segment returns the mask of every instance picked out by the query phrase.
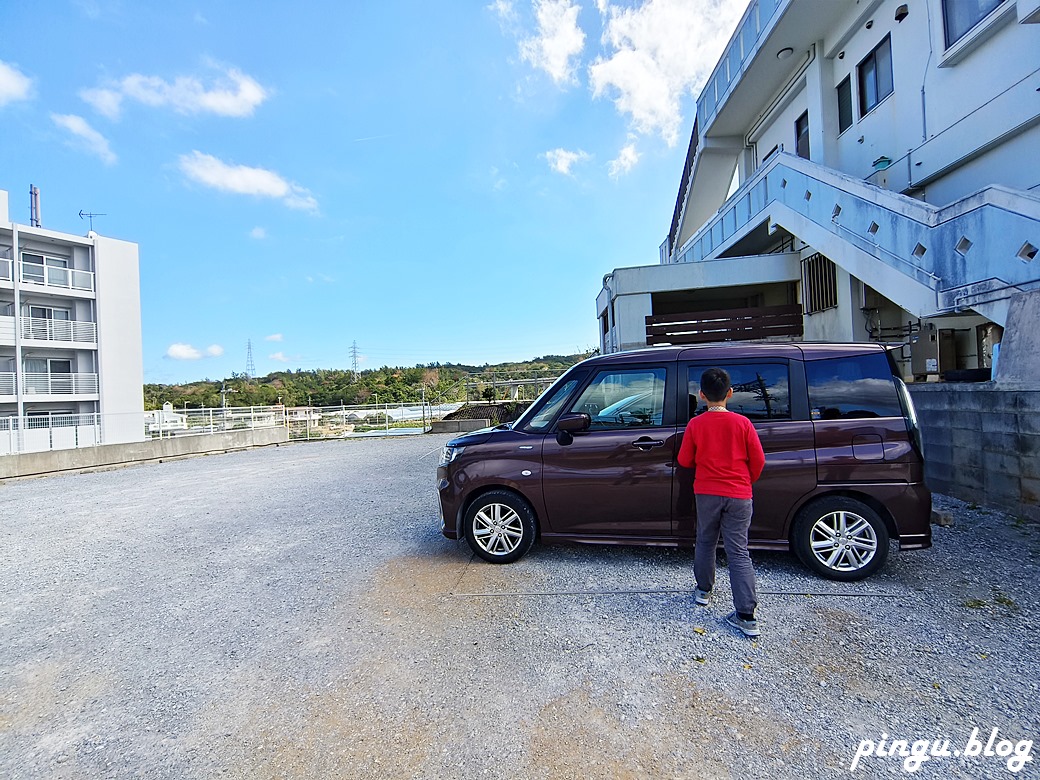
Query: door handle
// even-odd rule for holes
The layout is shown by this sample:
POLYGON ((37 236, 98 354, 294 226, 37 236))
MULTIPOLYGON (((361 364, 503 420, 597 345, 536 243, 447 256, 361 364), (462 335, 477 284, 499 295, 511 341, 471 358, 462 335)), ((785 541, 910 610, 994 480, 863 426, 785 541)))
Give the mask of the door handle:
POLYGON ((632 441, 632 446, 645 452, 650 450, 653 448, 663 446, 665 442, 662 440, 653 440, 646 437, 642 437, 633 442, 632 441))

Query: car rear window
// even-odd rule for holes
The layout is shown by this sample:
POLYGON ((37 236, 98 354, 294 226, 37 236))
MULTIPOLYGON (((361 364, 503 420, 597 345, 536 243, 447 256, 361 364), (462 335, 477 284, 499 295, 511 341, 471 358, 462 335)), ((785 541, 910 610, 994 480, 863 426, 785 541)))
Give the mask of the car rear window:
MULTIPOLYGON (((747 363, 720 365, 730 376, 733 395, 726 407, 752 420, 788 420, 792 418, 790 398, 789 369, 787 363, 747 363)), ((699 364, 690 367, 688 380, 689 390, 689 415, 694 416, 707 410, 707 404, 699 399, 700 381, 702 373, 713 365, 699 364)))
POLYGON ((887 417, 902 417, 902 411, 889 360, 883 352, 806 362, 805 366, 812 420, 853 419, 887 417))

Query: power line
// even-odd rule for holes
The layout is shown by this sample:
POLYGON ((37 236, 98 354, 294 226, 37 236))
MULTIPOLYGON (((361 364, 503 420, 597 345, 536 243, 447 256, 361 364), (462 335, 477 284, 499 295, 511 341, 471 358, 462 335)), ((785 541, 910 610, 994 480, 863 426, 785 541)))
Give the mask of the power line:
POLYGON ((359 377, 358 364, 358 349, 356 340, 354 340, 352 344, 351 351, 352 366, 354 381, 357 381, 359 377))

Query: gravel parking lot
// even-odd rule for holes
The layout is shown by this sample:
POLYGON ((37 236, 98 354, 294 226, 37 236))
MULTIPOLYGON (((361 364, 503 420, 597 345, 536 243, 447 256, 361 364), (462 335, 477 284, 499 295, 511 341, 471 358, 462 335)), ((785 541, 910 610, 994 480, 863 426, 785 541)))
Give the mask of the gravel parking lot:
MULTIPOLYGON (((962 750, 976 728, 981 741, 1023 752, 1022 741, 1040 738, 1040 676, 1036 646, 1040 528, 1005 515, 938 497, 954 524, 936 528, 933 550, 893 555, 879 576, 849 586, 817 579, 786 554, 757 554, 763 637, 752 643, 720 623, 731 607, 725 571, 709 609, 692 605, 692 550, 540 546, 518 564, 496 567, 473 559, 467 546, 440 537, 433 479, 443 434, 376 440, 309 443, 4 484, 0 563, 0 776, 8 778, 384 777, 389 778, 825 778, 846 776, 862 740, 949 740, 949 751, 962 750)), ((1015 775, 1001 755, 934 757, 923 763, 917 778, 1039 777, 1040 751, 1029 749, 1034 760, 1015 775)), ((855 777, 903 776, 903 758, 862 756, 855 777)))

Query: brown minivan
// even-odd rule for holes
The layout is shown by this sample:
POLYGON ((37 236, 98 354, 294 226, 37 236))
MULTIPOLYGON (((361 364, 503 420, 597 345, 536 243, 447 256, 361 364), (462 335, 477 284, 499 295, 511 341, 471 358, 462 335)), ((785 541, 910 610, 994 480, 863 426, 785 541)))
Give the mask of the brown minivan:
POLYGON ((752 420, 766 452, 766 466, 754 489, 754 516, 749 534, 751 549, 793 550, 806 565, 826 578, 856 581, 882 567, 893 539, 902 550, 930 547, 931 495, 924 482, 921 440, 911 399, 885 346, 876 344, 770 343, 735 342, 684 347, 656 348, 595 357, 577 364, 557 380, 516 422, 463 435, 446 443, 437 472, 443 535, 453 540, 464 536, 476 554, 489 562, 508 563, 522 557, 535 541, 693 546, 696 529, 691 471, 677 466, 676 455, 688 420, 705 409, 698 401, 699 379, 706 367, 721 366, 730 374, 734 394, 727 408, 752 420))

